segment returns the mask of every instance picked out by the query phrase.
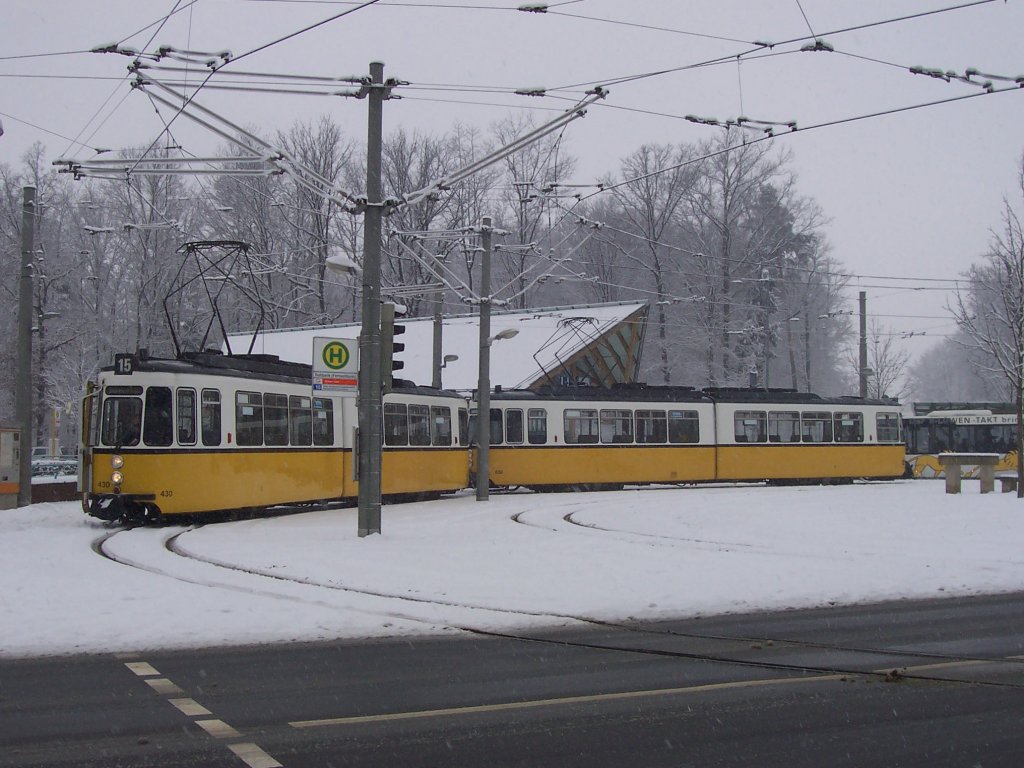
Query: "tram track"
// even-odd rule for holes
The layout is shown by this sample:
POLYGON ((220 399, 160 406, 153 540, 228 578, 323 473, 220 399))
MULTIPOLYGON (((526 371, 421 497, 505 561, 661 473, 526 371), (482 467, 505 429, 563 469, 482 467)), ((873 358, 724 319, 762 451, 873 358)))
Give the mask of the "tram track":
POLYGON ((551 621, 547 629, 559 630, 588 628, 625 632, 631 637, 662 638, 747 645, 752 650, 791 648, 893 658, 907 662, 918 659, 950 665, 999 664, 1023 665, 1024 657, 1011 657, 951 654, 923 650, 882 648, 779 637, 691 632, 564 613, 497 608, 456 601, 392 593, 295 577, 197 555, 181 545, 180 539, 201 529, 200 525, 161 538, 163 552, 225 572, 294 587, 327 590, 326 594, 394 601, 404 606, 432 606, 471 612, 484 621, 479 623, 445 620, 408 610, 385 610, 338 604, 322 597, 286 594, 270 589, 220 580, 185 576, 170 569, 112 553, 109 542, 120 533, 130 533, 134 528, 110 532, 93 541, 93 548, 100 556, 123 565, 188 583, 334 610, 340 607, 366 615, 434 627, 438 626, 475 636, 594 650, 620 652, 794 673, 880 679, 889 682, 907 680, 949 684, 994 686, 1003 688, 1024 689, 1024 683, 944 677, 907 671, 912 664, 906 663, 885 669, 865 669, 847 665, 812 665, 741 657, 734 655, 650 647, 642 645, 600 642, 548 635, 538 632, 505 631, 486 627, 486 619, 546 619, 551 621))

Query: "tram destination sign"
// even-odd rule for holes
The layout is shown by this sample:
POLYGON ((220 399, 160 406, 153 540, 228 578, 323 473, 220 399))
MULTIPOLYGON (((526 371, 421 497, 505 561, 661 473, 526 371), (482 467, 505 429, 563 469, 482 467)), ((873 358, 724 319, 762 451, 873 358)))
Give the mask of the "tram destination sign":
POLYGON ((313 341, 312 368, 312 388, 315 393, 330 392, 343 392, 356 391, 358 384, 359 360, 358 340, 341 338, 315 337, 313 341))

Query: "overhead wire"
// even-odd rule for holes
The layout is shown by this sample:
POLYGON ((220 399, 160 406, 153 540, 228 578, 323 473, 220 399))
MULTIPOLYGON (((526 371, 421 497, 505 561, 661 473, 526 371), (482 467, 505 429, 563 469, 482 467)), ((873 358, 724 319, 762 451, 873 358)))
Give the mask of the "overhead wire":
MULTIPOLYGON (((1014 85, 1001 88, 997 88, 900 107, 895 107, 869 113, 826 121, 811 125, 801 126, 792 130, 774 135, 767 135, 745 141, 746 145, 829 127, 898 114, 915 110, 937 106, 994 94, 1021 90, 1020 86, 1014 85)), ((612 184, 603 185, 602 189, 584 198, 585 200, 598 194, 663 173, 669 172, 734 150, 734 147, 727 147, 699 158, 689 159, 676 164, 612 184)))
POLYGON ((700 62, 616 77, 571 84, 563 87, 570 88, 585 87, 599 85, 606 88, 616 85, 678 72, 725 61, 731 61, 739 56, 744 56, 771 48, 812 40, 818 37, 829 37, 879 26, 897 23, 997 2, 997 0, 971 0, 961 4, 841 28, 823 33, 819 36, 800 36, 779 41, 755 41, 752 49, 717 57, 700 62))
MULTIPOLYGON (((89 119, 61 155, 67 155, 73 145, 88 146, 88 143, 96 133, 116 111, 127 97, 123 97, 107 116, 89 135, 84 142, 78 141, 93 122, 98 118, 100 113, 104 110, 113 98, 119 88, 131 78, 130 72, 119 82, 93 115, 89 119)), ((175 0, 174 6, 170 12, 145 28, 158 26, 146 45, 150 45, 157 35, 173 14, 177 12, 182 0, 175 0)), ((190 6, 198 0, 191 0, 186 7, 190 6)), ((139 34, 142 30, 131 35, 139 34)))
MULTIPOLYGON (((843 120, 828 122, 830 123, 823 123, 817 126, 810 126, 800 130, 808 130, 813 128, 839 124, 843 122, 848 122, 859 119, 864 119, 868 117, 874 117, 892 113, 914 109, 926 106, 933 106, 937 104, 945 103, 958 100, 961 98, 968 98, 974 95, 985 95, 983 94, 971 94, 971 96, 959 97, 941 100, 920 105, 915 105, 911 107, 901 108, 893 110, 887 110, 882 112, 874 113, 870 115, 861 116, 853 118, 847 118, 843 120)), ((972 5, 982 4, 980 1, 975 3, 968 3, 961 6, 956 6, 956 8, 965 7, 972 5)), ((927 14, 917 14, 907 17, 901 17, 901 20, 927 14)), ((249 52, 250 54, 262 49, 253 49, 255 50, 249 52)), ((942 11, 930 11, 929 13, 937 13, 942 11)), ((985 2, 989 2, 992 0, 982 0, 985 2)), ((370 3, 366 3, 360 6, 367 5, 370 3)), ((879 23, 890 23, 888 22, 876 22, 879 23)), ((288 39, 287 37, 285 38, 281 38, 281 40, 288 39)), ((268 46, 274 44, 269 42, 268 46)), ((942 9, 946 11, 951 9, 942 9)), ((342 16, 346 14, 338 14, 342 16)), ((872 25, 864 25, 868 27, 872 25)), ((351 12, 351 10, 346 12, 346 13, 351 12)), ((359 10, 358 9, 351 9, 353 10, 359 10)), ((293 34, 288 37, 294 36, 293 34)), ((834 34, 833 32, 828 34, 834 34)), ((274 41, 279 43, 280 41, 274 41)))

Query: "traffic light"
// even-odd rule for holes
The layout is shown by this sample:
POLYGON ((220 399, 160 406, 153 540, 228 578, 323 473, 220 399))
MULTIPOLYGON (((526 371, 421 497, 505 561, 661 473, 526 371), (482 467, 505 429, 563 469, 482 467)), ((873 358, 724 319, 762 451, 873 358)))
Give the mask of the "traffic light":
POLYGON ((394 336, 404 334, 406 329, 403 324, 396 324, 396 320, 404 317, 407 311, 406 307, 385 301, 381 308, 381 371, 382 391, 387 392, 391 390, 393 377, 393 372, 404 368, 404 361, 394 359, 394 355, 403 351, 405 347, 404 343, 394 341, 394 336))

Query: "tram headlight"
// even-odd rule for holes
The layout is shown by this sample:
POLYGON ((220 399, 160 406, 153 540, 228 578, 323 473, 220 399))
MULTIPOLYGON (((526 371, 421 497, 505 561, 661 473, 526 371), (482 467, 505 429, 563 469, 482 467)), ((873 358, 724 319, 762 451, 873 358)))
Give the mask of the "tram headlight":
POLYGON ((124 463, 123 456, 115 454, 111 456, 111 467, 116 470, 122 468, 124 463))
POLYGON ((123 473, 119 471, 114 471, 111 475, 111 481, 113 485, 118 486, 122 485, 123 479, 123 473))

